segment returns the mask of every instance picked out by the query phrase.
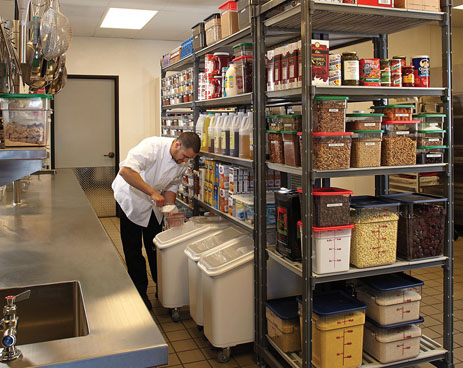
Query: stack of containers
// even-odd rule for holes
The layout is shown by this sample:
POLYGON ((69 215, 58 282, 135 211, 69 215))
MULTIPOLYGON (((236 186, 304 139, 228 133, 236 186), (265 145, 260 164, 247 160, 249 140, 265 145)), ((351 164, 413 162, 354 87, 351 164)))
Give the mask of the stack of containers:
MULTIPOLYGON (((335 291, 328 293, 314 296, 312 320, 312 364, 318 368, 332 368, 336 367, 351 368, 362 366, 363 337, 365 320, 365 311, 366 307, 364 303, 341 291, 335 291)), ((298 297, 301 329, 302 332, 302 300, 298 297)))
POLYGON ((299 351, 301 347, 300 332, 300 325, 298 315, 298 305, 296 296, 270 300, 266 304, 267 329, 269 337, 286 353, 299 351))
POLYGON ((298 134, 302 132, 302 115, 269 115, 267 118, 267 124, 268 128, 267 133, 268 138, 269 158, 271 162, 276 163, 299 167, 301 166, 301 157, 300 138, 298 138, 298 134))
POLYGON ((444 143, 444 136, 446 132, 443 128, 444 120, 446 116, 445 114, 418 114, 413 117, 420 122, 418 125, 417 164, 424 164, 443 163, 445 151, 448 147, 444 143))
POLYGON ((362 284, 357 290, 357 298, 367 305, 367 322, 365 326, 364 347, 365 352, 369 354, 383 364, 416 357, 420 352, 421 328, 417 325, 425 321, 420 316, 420 307, 421 295, 419 290, 424 283, 414 277, 401 273, 384 275, 364 279, 362 284))
MULTIPOLYGON (((352 138, 353 133, 345 131, 346 112, 348 97, 334 96, 319 96, 314 99, 313 143, 313 170, 337 170, 350 168, 350 162, 352 138)), ((300 139, 303 139, 301 134, 300 139)))

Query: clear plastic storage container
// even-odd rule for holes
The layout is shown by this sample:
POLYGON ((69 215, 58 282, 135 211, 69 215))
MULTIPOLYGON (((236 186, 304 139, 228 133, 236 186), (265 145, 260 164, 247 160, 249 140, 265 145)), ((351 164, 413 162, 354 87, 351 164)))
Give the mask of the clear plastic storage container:
POLYGON ((445 236, 447 205, 447 198, 444 198, 430 195, 413 193, 401 193, 383 196, 386 198, 401 202, 398 230, 398 236, 397 255, 402 258, 409 260, 438 256, 442 254, 445 236))
POLYGON ((385 115, 382 119, 383 122, 390 121, 411 121, 414 107, 414 105, 387 105, 383 106, 372 106, 371 109, 373 109, 375 113, 380 113, 385 115))
POLYGON ((299 139, 296 131, 286 131, 282 132, 284 151, 284 162, 286 165, 299 167, 301 166, 301 162, 299 144, 299 139))
POLYGON ((238 94, 247 93, 252 92, 252 73, 253 65, 252 56, 243 56, 236 58, 232 61, 237 71, 236 79, 236 83, 238 91, 238 94))
POLYGON ((302 115, 283 115, 279 117, 282 119, 283 125, 283 129, 281 130, 289 131, 293 131, 300 132, 302 129, 302 115))
POLYGON ((282 116, 278 115, 269 115, 266 117, 268 130, 275 131, 280 131, 284 130, 283 120, 282 116))
POLYGON ((439 130, 443 129, 446 116, 445 114, 417 114, 412 116, 414 120, 419 120, 420 122, 419 126, 419 130, 439 130))
POLYGON ((234 57, 236 58, 242 56, 252 56, 253 54, 253 47, 252 43, 240 43, 234 46, 233 47, 234 57))
POLYGON ((417 160, 416 164, 432 164, 443 163, 444 161, 445 150, 448 146, 436 146, 432 147, 418 147, 416 152, 417 156, 416 160, 417 160))
POLYGON ((346 112, 348 97, 334 96, 319 96, 314 98, 314 105, 313 109, 314 115, 313 132, 341 132, 345 131, 346 112))
POLYGON ((350 161, 352 138, 353 132, 341 132, 323 133, 317 132, 319 133, 313 133, 313 170, 333 170, 346 169, 350 168, 350 161))
POLYGON ((328 227, 346 225, 350 225, 350 206, 352 191, 333 187, 328 188, 313 188, 312 192, 313 196, 314 209, 313 216, 313 226, 318 227, 328 227))
POLYGON ((364 113, 354 113, 350 114, 346 114, 346 131, 364 131, 371 130, 375 131, 381 129, 381 125, 383 114, 378 114, 370 113, 372 114, 364 113))
POLYGON ((412 165, 416 164, 416 149, 417 145, 416 143, 417 133, 416 129, 417 125, 417 121, 406 121, 402 122, 398 121, 390 121, 382 124, 382 127, 385 132, 383 137, 382 148, 382 158, 381 162, 383 166, 389 166, 412 165))
POLYGON ((418 133, 417 145, 420 147, 435 146, 442 146, 444 143, 444 134, 447 132, 444 130, 419 130, 418 133))
POLYGON ((221 26, 220 14, 218 13, 214 13, 204 20, 205 26, 206 45, 209 46, 221 40, 222 39, 221 26))
POLYGON ((239 31, 238 19, 237 4, 235 1, 227 1, 218 7, 221 12, 221 38, 225 38, 239 31))
POLYGON ((266 307, 267 329, 270 338, 286 353, 299 351, 301 347, 300 342, 300 328, 298 314, 298 305, 296 297, 288 297, 279 299, 267 300, 266 307))
POLYGON ((284 164, 285 160, 284 152, 283 137, 280 131, 268 131, 268 140, 269 148, 270 162, 284 164))
POLYGON ((398 209, 400 202, 387 201, 371 196, 359 196, 351 198, 351 220, 354 225, 351 247, 351 264, 360 268, 370 267, 394 263, 396 260, 397 238, 398 220, 399 220, 398 209))
POLYGON ((376 167, 381 166, 381 154, 382 130, 368 130, 364 131, 354 131, 354 135, 352 141, 351 163, 351 167, 359 168, 366 167, 376 167))

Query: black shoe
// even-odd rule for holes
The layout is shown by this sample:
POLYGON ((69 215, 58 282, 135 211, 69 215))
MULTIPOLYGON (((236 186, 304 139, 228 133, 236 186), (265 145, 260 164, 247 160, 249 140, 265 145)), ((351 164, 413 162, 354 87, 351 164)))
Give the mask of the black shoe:
POLYGON ((145 305, 150 312, 152 309, 152 305, 150 301, 146 295, 144 296, 142 296, 143 302, 144 300, 145 305))

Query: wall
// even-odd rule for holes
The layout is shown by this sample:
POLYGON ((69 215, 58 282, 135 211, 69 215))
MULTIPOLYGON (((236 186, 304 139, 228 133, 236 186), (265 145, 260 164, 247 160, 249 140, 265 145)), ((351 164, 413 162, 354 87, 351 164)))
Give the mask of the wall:
POLYGON ((160 62, 161 56, 177 46, 179 42, 124 39, 74 37, 67 53, 67 68, 68 74, 102 75, 119 75, 119 116, 120 154, 121 160, 125 158, 129 149, 148 136, 159 135, 160 131, 160 62))

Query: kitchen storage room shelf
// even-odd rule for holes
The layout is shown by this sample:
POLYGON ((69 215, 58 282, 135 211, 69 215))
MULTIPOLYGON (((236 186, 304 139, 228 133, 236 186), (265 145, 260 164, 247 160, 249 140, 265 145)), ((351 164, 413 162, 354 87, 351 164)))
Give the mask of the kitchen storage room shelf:
POLYGON ((244 42, 249 41, 250 43, 251 37, 251 27, 249 26, 219 41, 196 52, 195 56, 200 57, 205 55, 210 54, 219 50, 226 49, 231 50, 231 46, 232 46, 240 42, 244 42))
POLYGON ((251 160, 246 159, 242 159, 235 157, 228 156, 219 154, 215 154, 206 152, 200 152, 200 155, 209 158, 223 162, 234 164, 245 167, 252 168, 253 164, 253 161, 251 160))
POLYGON ((193 55, 190 55, 175 63, 162 68, 163 72, 176 71, 180 71, 192 66, 193 65, 194 57, 193 55))
MULTIPOLYGON (((183 109, 181 108, 191 108, 193 104, 193 102, 185 102, 183 103, 171 105, 168 105, 162 106, 162 110, 183 109)), ((174 111, 173 113, 175 113, 174 111)))
POLYGON ((206 100, 196 101, 196 106, 202 109, 206 109, 214 107, 214 108, 219 107, 247 106, 252 104, 252 93, 243 93, 245 94, 240 94, 236 96, 218 98, 214 99, 206 100))
POLYGON ((199 206, 207 210, 215 213, 227 219, 234 224, 248 231, 252 232, 255 228, 253 226, 230 215, 220 211, 220 210, 216 209, 205 203, 203 201, 197 200, 199 206))
POLYGON ((192 209, 192 205, 191 207, 190 204, 185 203, 185 202, 178 198, 176 198, 176 202, 182 206, 185 207, 192 209))

